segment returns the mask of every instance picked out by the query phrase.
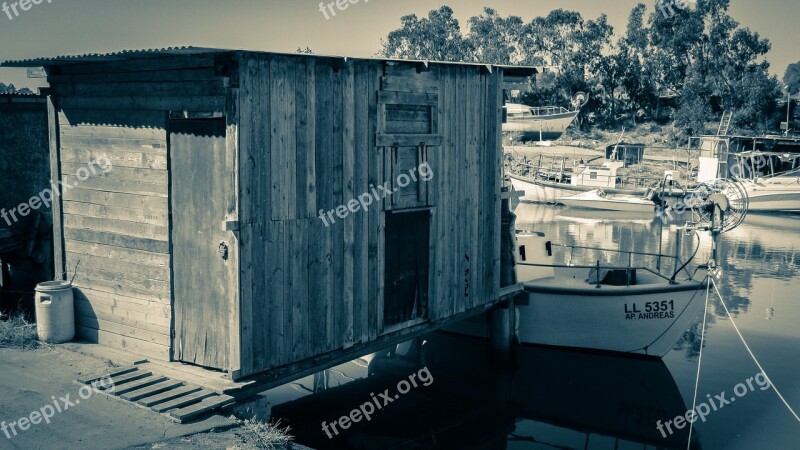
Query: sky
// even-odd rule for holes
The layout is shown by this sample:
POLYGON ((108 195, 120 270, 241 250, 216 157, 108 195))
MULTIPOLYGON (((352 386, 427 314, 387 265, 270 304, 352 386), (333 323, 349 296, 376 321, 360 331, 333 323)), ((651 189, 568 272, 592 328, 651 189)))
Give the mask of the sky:
MULTIPOLYGON (((373 56, 380 48, 380 40, 400 25, 400 16, 413 13, 422 16, 444 4, 451 6, 464 29, 469 17, 480 14, 484 6, 490 6, 503 15, 519 15, 526 21, 558 8, 578 11, 586 18, 595 18, 604 12, 618 35, 623 34, 630 10, 642 0, 362 0, 327 18, 319 9, 319 0, 41 0, 39 5, 30 5, 28 12, 17 8, 17 17, 9 7, 12 20, 0 9, 0 61, 69 54, 100 53, 130 49, 157 48, 186 45, 222 48, 293 52, 299 47, 310 47, 315 53, 348 56, 373 56)), ((781 78, 788 64, 800 61, 795 32, 800 14, 800 0, 731 0, 731 14, 738 22, 772 41, 772 49, 767 57, 774 73, 781 78)), ((0 81, 35 87, 39 81, 26 79, 24 69, 0 69, 0 81)), ((655 0, 644 0, 651 11, 655 0)), ((10 5, 20 0, 0 0, 10 5)))

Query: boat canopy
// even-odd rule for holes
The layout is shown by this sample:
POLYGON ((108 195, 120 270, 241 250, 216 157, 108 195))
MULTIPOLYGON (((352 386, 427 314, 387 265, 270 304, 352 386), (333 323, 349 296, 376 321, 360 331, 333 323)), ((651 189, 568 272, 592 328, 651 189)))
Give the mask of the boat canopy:
POLYGON ((768 157, 775 157, 787 162, 795 160, 800 159, 800 154, 796 153, 781 152, 759 151, 746 151, 737 153, 737 156, 744 158, 756 158, 761 156, 768 157))
POLYGON ((571 113, 568 109, 558 106, 549 106, 533 107, 521 104, 507 103, 505 106, 509 117, 527 117, 548 116, 560 114, 571 113))

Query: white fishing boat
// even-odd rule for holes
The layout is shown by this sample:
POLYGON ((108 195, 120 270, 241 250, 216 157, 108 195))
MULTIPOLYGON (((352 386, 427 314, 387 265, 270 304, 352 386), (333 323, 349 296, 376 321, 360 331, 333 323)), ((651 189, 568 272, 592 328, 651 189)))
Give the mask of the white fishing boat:
POLYGON ((800 158, 800 154, 762 151, 746 151, 735 154, 736 169, 739 180, 747 192, 749 201, 749 211, 756 212, 800 212, 800 158))
POLYGON ((603 189, 597 189, 576 195, 556 198, 556 201, 569 207, 597 210, 643 213, 653 213, 658 200, 654 201, 653 197, 649 198, 629 195, 613 195, 607 194, 603 189))
POLYGON ((525 294, 521 302, 517 302, 519 318, 519 338, 522 343, 638 354, 662 357, 669 351, 693 322, 704 305, 705 283, 691 279, 687 274, 676 274, 675 279, 646 268, 554 265, 553 246, 543 235, 518 235, 517 268, 518 279, 524 280, 525 294))
POLYGON ((607 193, 614 194, 641 196, 647 192, 647 188, 634 188, 626 189, 619 187, 619 181, 618 170, 625 166, 623 161, 604 160, 601 164, 581 164, 573 171, 560 170, 555 172, 539 170, 534 170, 534 176, 523 176, 508 169, 507 174, 512 190, 519 191, 524 191, 524 195, 519 199, 523 202, 559 204, 558 198, 567 197, 601 188, 607 193))
POLYGON ((579 109, 571 111, 563 107, 550 106, 536 107, 513 103, 507 103, 505 107, 506 113, 506 121, 502 126, 502 131, 517 136, 522 140, 547 141, 559 139, 576 118, 580 111, 579 109))
MULTIPOLYGON (((668 275, 644 267, 591 265, 555 264, 554 250, 562 246, 551 242, 541 233, 517 234, 516 269, 517 277, 524 285, 524 293, 515 299, 517 334, 520 343, 606 352, 636 354, 659 358, 668 353, 697 317, 704 305, 705 283, 694 279, 693 275, 680 260, 670 256, 631 252, 631 256, 655 256, 665 261, 671 259, 674 263, 668 275)), ((489 336, 486 318, 479 316, 448 327, 447 331, 476 336, 489 336)), ((568 246, 569 255, 577 249, 624 253, 609 249, 568 246)), ((700 272, 699 279, 703 280, 704 273, 700 272)))
POLYGON ((756 150, 740 152, 734 155, 736 163, 729 171, 733 175, 738 177, 740 182, 747 192, 749 201, 748 210, 758 212, 800 212, 800 166, 800 154, 792 153, 761 151, 756 150))
POLYGON ((798 141, 794 139, 769 136, 750 137, 734 136, 703 136, 689 139, 689 148, 696 148, 700 150, 700 162, 697 179, 701 183, 717 177, 737 179, 746 190, 749 198, 749 211, 754 212, 800 212, 800 152, 798 152, 798 141))
POLYGON ((576 193, 586 191, 570 184, 557 181, 550 181, 532 178, 512 173, 508 173, 508 178, 513 191, 524 192, 519 201, 531 203, 547 203, 552 204, 557 203, 557 198, 576 194, 576 193))
MULTIPOLYGON (((696 219, 677 233, 696 233, 701 230, 710 231, 712 236, 712 255, 707 264, 697 267, 693 272, 687 269, 691 260, 683 262, 676 256, 554 244, 541 233, 517 234, 515 261, 517 279, 524 285, 524 292, 514 300, 517 313, 517 335, 521 343, 558 347, 663 357, 694 322, 704 305, 707 282, 705 270, 716 272, 716 239, 722 232, 731 230, 741 224, 746 214, 747 197, 743 189, 731 181, 721 180, 715 185, 703 185, 693 210, 696 219), (600 252, 610 252, 628 256, 628 265, 574 265, 571 258, 577 248, 600 252), (554 248, 569 248, 570 260, 565 264, 555 264, 554 248), (634 258, 644 256, 658 261, 655 269, 631 264, 634 258), (662 261, 673 261, 671 269, 665 274, 662 261)), ((447 331, 478 336, 487 336, 488 325, 484 317, 476 317, 449 327, 447 331)))
POLYGON ((777 176, 769 178, 743 181, 742 183, 747 191, 749 199, 749 210, 755 212, 791 212, 795 213, 800 212, 800 176, 796 175, 792 176, 777 176))

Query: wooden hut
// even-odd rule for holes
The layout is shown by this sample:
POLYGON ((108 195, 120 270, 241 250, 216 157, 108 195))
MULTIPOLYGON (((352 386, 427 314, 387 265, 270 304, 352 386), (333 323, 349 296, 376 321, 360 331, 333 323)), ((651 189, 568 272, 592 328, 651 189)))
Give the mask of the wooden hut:
POLYGON ((513 290, 501 285, 501 126, 504 76, 529 76, 535 69, 479 65, 398 61, 190 48, 5 62, 7 67, 42 67, 48 82, 52 173, 70 186, 54 206, 57 272, 76 279, 78 333, 83 338, 160 359, 184 362, 226 371, 235 379, 258 373, 296 374, 352 358, 486 310, 513 290), (111 164, 111 170, 82 170, 103 157, 111 164))

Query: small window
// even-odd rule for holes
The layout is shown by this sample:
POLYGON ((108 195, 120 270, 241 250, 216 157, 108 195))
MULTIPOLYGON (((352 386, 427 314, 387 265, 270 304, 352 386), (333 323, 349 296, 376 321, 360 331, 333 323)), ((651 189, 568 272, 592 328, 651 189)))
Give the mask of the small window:
POLYGON ((596 171, 592 171, 591 173, 590 171, 590 179, 594 180, 598 178, 598 173, 596 171))
POLYGON ((388 134, 432 134, 432 125, 433 107, 429 105, 386 104, 385 107, 385 132, 388 134))

